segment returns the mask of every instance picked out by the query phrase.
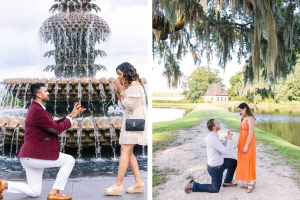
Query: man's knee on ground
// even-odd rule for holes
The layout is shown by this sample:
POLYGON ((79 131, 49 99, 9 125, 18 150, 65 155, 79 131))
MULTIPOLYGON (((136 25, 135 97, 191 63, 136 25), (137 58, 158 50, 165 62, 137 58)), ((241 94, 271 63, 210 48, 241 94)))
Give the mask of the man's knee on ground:
POLYGON ((41 193, 42 189, 43 188, 34 186, 32 187, 31 188, 31 192, 30 196, 33 197, 38 197, 41 193))
POLYGON ((218 193, 220 190, 221 189, 217 187, 213 187, 212 189, 212 193, 218 193))

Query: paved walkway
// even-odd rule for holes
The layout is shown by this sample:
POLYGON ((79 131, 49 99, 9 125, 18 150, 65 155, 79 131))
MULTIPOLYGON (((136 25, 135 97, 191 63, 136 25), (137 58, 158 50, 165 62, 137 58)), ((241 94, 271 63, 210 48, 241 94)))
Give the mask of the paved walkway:
MULTIPOLYGON (((147 199, 147 172, 141 172, 142 179, 146 185, 145 189, 145 193, 141 194, 127 194, 124 189, 124 192, 122 196, 106 196, 103 189, 115 183, 116 177, 107 177, 85 178, 69 179, 63 194, 73 195, 73 200, 98 200, 102 199, 117 200, 133 200, 131 199, 139 200, 143 200, 147 199)), ((3 200, 46 200, 49 193, 54 182, 54 180, 43 180, 43 184, 42 193, 39 197, 35 198, 30 198, 25 195, 17 194, 6 193, 6 190, 3 194, 4 198, 3 200)), ((134 176, 125 176, 123 184, 124 188, 129 187, 134 184, 134 176)), ((25 180, 21 182, 26 182, 25 180)))

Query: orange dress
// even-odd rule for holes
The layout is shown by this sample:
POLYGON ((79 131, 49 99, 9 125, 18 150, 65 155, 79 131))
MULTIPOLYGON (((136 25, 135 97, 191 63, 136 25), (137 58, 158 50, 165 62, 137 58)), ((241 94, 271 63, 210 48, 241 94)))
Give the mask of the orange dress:
MULTIPOLYGON (((249 182, 253 180, 256 180, 256 166, 255 168, 256 162, 256 143, 255 134, 253 134, 253 136, 247 150, 247 153, 243 153, 242 151, 246 143, 248 135, 249 135, 249 126, 247 120, 249 119, 247 119, 243 122, 244 117, 241 119, 240 130, 240 134, 238 144, 237 169, 236 167, 236 180, 239 181, 244 181, 249 182)), ((255 116, 254 119, 256 120, 255 116)))

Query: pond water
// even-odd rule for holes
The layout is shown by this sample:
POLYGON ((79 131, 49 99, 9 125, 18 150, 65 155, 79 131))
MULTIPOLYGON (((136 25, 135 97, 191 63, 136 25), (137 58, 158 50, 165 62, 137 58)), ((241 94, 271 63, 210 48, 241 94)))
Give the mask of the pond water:
MULTIPOLYGON (((284 139, 290 142, 295 145, 300 146, 300 108, 284 107, 280 108, 262 107, 258 107, 256 108, 250 108, 252 112, 256 118, 256 127, 267 132, 271 133, 284 139)), ((240 117, 237 107, 238 105, 232 106, 219 106, 224 109, 235 114, 240 117)))
POLYGON ((191 111, 191 109, 180 109, 175 107, 171 107, 169 108, 153 108, 152 111, 152 121, 153 123, 156 122, 170 121, 181 118, 182 117, 191 111))

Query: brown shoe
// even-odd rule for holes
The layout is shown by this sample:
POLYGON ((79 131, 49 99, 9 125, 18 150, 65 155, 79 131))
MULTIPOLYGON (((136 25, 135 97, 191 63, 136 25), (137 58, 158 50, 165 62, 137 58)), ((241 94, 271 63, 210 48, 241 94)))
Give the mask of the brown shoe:
POLYGON ((71 200, 72 198, 72 196, 70 195, 64 195, 60 193, 56 194, 53 194, 49 193, 48 196, 48 200, 71 200))
POLYGON ((234 187, 238 185, 238 184, 229 183, 225 183, 224 182, 223 187, 234 187))
POLYGON ((3 199, 2 192, 3 191, 2 188, 2 180, 0 178, 0 199, 3 199))
POLYGON ((194 184, 194 180, 191 180, 186 186, 184 190, 184 191, 188 194, 191 189, 192 191, 192 185, 194 184))

